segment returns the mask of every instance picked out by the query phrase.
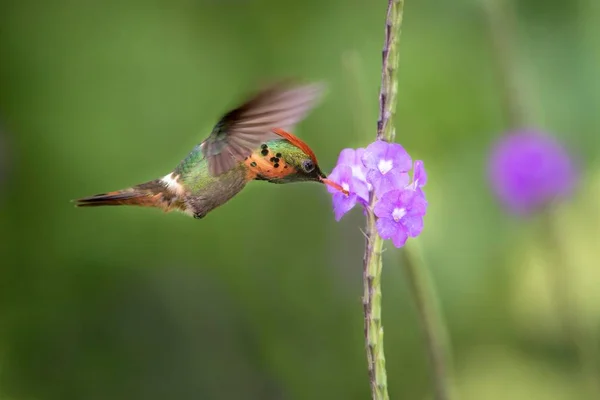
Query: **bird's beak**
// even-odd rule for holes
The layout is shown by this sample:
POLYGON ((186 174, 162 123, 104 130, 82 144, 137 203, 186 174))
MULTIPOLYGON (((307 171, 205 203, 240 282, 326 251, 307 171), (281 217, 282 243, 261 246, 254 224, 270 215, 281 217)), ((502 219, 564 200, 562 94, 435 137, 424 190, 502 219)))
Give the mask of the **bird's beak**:
POLYGON ((320 173, 319 176, 321 182, 347 195, 349 194, 349 192, 341 187, 342 186, 334 182, 327 178, 326 177, 323 173, 320 173))
POLYGON ((349 193, 348 191, 344 189, 338 184, 326 178, 322 178, 321 181, 322 182, 325 184, 330 186, 340 191, 346 195, 350 194, 349 193))
POLYGON ((334 182, 327 178, 325 174, 319 169, 317 173, 321 182, 347 195, 349 194, 349 192, 341 187, 342 186, 334 182))

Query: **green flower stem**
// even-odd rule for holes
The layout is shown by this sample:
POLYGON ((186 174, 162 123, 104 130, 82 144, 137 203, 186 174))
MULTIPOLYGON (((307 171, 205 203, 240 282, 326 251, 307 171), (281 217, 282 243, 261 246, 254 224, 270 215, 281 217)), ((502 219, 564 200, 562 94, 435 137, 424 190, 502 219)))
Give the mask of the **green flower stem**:
POLYGON ((382 264, 381 257, 383 242, 376 229, 376 219, 371 208, 367 210, 367 240, 364 261, 363 281, 364 285, 363 305, 365 317, 365 325, 364 330, 366 342, 369 375, 372 395, 373 400, 389 399, 387 388, 387 377, 383 341, 383 329, 381 321, 381 280, 382 264))
POLYGON ((411 242, 401 252, 403 266, 412 297, 415 305, 431 367, 433 376, 435 400, 450 400, 451 396, 451 375, 449 366, 450 350, 448 335, 439 309, 438 302, 433 283, 419 251, 416 242, 411 242))
MULTIPOLYGON (((376 218, 372 211, 376 200, 374 193, 371 193, 367 213, 366 240, 363 277, 364 291, 363 303, 365 318, 364 330, 366 343, 369 378, 373 400, 388 400, 387 379, 383 342, 383 329, 381 319, 381 280, 382 264, 381 257, 383 242, 376 229, 376 218)), ((382 78, 379 99, 380 108, 377 126, 377 140, 394 141, 395 132, 393 124, 393 117, 395 113, 397 88, 398 44, 402 19, 404 0, 388 0, 383 52, 382 78)))
POLYGON ((393 141, 395 137, 395 131, 393 120, 395 113, 397 102, 396 98, 398 85, 397 72, 399 61, 398 43, 400 37, 403 14, 404 0, 389 0, 388 5, 385 32, 385 39, 382 54, 383 58, 381 88, 379 96, 379 116, 377 124, 377 140, 393 141))

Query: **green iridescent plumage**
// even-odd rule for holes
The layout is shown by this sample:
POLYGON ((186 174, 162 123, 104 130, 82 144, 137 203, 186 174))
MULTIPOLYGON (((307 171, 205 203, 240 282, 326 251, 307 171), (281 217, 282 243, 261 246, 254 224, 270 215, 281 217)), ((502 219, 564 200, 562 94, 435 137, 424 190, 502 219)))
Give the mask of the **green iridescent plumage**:
POLYGON ((271 130, 277 127, 286 130, 292 129, 303 118, 316 103, 323 91, 323 85, 317 84, 294 86, 287 82, 281 82, 264 89, 240 106, 226 113, 215 126, 210 135, 203 143, 202 150, 209 162, 208 167, 211 175, 217 176, 227 171, 248 156, 261 144, 277 137, 271 130))
POLYGON ((291 127, 298 123, 315 104, 321 92, 321 85, 290 86, 286 83, 272 86, 262 91, 241 106, 225 114, 215 126, 207 139, 193 149, 179 164, 174 171, 161 178, 125 189, 84 198, 77 201, 77 206, 135 205, 161 208, 166 211, 179 210, 198 218, 204 217, 207 213, 226 202, 242 190, 248 181, 256 179, 277 183, 286 183, 304 181, 314 181, 333 185, 319 169, 315 156, 304 142, 282 129, 291 127))

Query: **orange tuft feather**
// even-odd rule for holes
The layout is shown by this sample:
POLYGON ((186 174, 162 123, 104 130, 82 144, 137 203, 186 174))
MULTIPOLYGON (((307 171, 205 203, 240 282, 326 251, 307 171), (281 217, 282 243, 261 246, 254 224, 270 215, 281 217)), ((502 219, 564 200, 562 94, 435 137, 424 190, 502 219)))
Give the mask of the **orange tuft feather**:
POLYGON ((272 131, 276 134, 282 137, 287 140, 292 144, 299 148, 306 154, 311 158, 315 165, 318 165, 318 163, 315 155, 311 148, 304 142, 296 136, 280 128, 274 128, 272 131))

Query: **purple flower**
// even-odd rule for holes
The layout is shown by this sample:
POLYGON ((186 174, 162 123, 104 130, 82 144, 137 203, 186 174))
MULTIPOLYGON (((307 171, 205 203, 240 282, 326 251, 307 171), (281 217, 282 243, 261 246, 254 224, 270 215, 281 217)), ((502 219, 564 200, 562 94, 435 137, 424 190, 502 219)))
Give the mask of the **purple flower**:
POLYGON ((384 239, 391 239, 395 247, 403 247, 409 237, 417 237, 421 232, 423 228, 423 217, 426 213, 427 203, 422 193, 411 188, 406 189, 394 190, 386 192, 379 200, 374 208, 374 213, 378 218, 376 224, 379 235, 384 239))
POLYGON ((367 168, 362 164, 362 159, 365 149, 361 148, 355 150, 348 148, 341 151, 338 160, 337 165, 331 173, 328 178, 349 192, 348 196, 333 188, 328 187, 328 191, 333 195, 332 199, 336 221, 338 221, 359 202, 362 206, 366 206, 368 202, 371 185, 367 183, 366 178, 367 168))
MULTIPOLYGON (((355 150, 350 148, 346 148, 340 152, 338 160, 337 165, 349 165, 352 169, 352 174, 354 178, 360 181, 365 182, 368 190, 371 190, 371 184, 367 182, 366 176, 368 171, 362 161, 365 150, 364 148, 359 148, 355 150)), ((363 197, 368 200, 368 195, 363 197)))
POLYGON ((423 160, 418 160, 414 162, 413 171, 413 181, 410 186, 419 193, 424 196, 424 194, 421 188, 425 186, 427 182, 427 174, 424 168, 423 160))
POLYGON ((427 174, 424 168, 424 166, 423 162, 424 161, 418 160, 414 162, 413 179, 413 180, 417 187, 423 187, 426 185, 427 181, 427 174))
POLYGON ((518 214, 527 214, 545 205, 555 198, 568 196, 572 191, 577 180, 577 174, 576 169, 569 155, 559 142, 544 133, 532 130, 525 130, 511 133, 501 138, 495 145, 489 161, 489 172, 492 188, 502 203, 511 211, 518 214))
POLYGON ((378 200, 373 207, 373 213, 378 217, 377 228, 382 238, 393 240, 395 246, 402 247, 409 236, 415 237, 420 234, 423 227, 423 217, 426 211, 427 204, 424 193, 421 188, 427 183, 427 176, 422 160, 414 161, 413 182, 409 184, 410 177, 408 173, 412 167, 412 160, 400 144, 377 141, 365 148, 341 150, 337 165, 329 176, 330 180, 338 184, 347 191, 347 195, 331 187, 327 188, 332 195, 335 218, 338 221, 359 202, 368 213, 370 191, 374 190, 378 200))
POLYGON ((343 189, 348 191, 350 193, 347 195, 333 188, 328 186, 327 189, 332 195, 332 199, 336 221, 338 221, 349 211, 356 205, 357 201, 366 204, 368 197, 368 192, 366 183, 353 177, 353 171, 351 166, 342 164, 335 167, 333 171, 329 174, 328 178, 332 181, 339 184, 343 189))
POLYGON ((367 181, 373 185, 377 197, 381 197, 388 191, 400 188, 406 186, 409 181, 409 177, 407 173, 412 167, 412 162, 411 158, 401 145, 396 143, 390 143, 378 140, 367 147, 363 155, 362 159, 364 166, 368 169, 367 176, 367 181))

